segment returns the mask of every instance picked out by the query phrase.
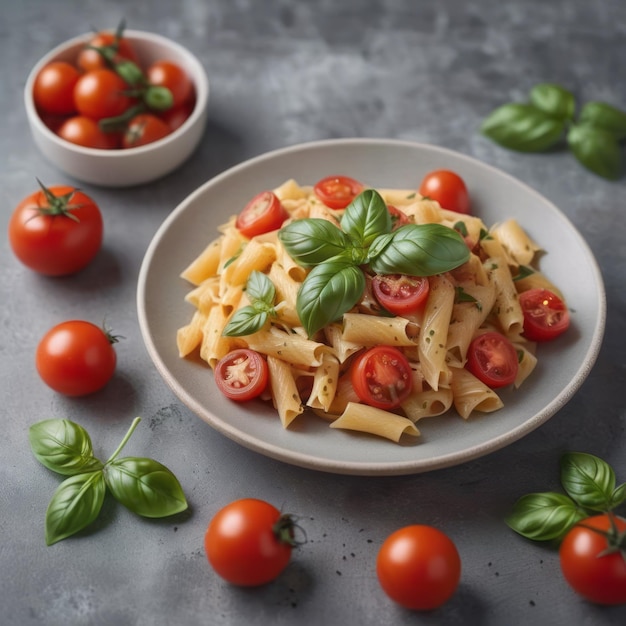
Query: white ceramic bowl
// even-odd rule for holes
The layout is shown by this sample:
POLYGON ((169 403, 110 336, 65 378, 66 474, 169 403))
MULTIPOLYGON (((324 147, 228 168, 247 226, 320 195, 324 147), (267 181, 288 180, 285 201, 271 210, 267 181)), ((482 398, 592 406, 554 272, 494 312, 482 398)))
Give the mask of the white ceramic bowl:
POLYGON ((124 35, 133 45, 142 68, 159 59, 171 60, 182 66, 192 78, 196 93, 196 102, 193 112, 182 126, 164 138, 148 145, 127 149, 108 150, 87 148, 65 141, 48 128, 37 112, 33 98, 33 87, 36 76, 46 64, 56 60, 75 61, 78 52, 93 33, 84 34, 59 45, 38 61, 31 71, 26 82, 24 96, 27 115, 34 141, 46 158, 64 172, 80 181, 108 187, 124 187, 146 183, 157 179, 169 173, 181 165, 193 152, 202 138, 206 123, 209 83, 204 69, 198 59, 182 46, 162 36, 141 31, 127 30, 124 35))

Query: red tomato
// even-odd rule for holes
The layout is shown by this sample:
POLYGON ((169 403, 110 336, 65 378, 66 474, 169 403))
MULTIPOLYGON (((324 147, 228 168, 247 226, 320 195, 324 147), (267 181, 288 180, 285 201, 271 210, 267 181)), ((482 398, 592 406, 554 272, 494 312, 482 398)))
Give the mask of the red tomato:
POLYGON ((86 47, 79 52, 77 59, 77 66, 86 72, 109 67, 109 63, 105 60, 105 56, 110 57, 113 63, 118 63, 125 60, 138 63, 138 58, 132 44, 129 40, 115 33, 109 32, 100 32, 90 39, 86 47))
POLYGON ((244 348, 240 348, 229 353, 218 362, 215 368, 215 379, 217 386, 223 394, 231 400, 246 401, 259 396, 265 389, 267 385, 269 374, 267 362, 258 352, 244 348))
POLYGON ((33 96, 36 107, 42 112, 55 115, 72 115, 76 110, 73 94, 75 86, 80 77, 79 71, 70 63, 62 61, 56 61, 48 64, 41 70, 35 79, 33 90, 33 96))
POLYGON ((362 352, 356 356, 350 369, 351 381, 355 392, 361 401, 366 404, 381 409, 391 409, 396 408, 410 395, 412 388, 412 372, 409 362, 402 352, 395 347, 387 346, 376 346, 362 352))
POLYGON ((115 147, 116 143, 113 136, 103 131, 95 120, 84 116, 73 116, 65 121, 57 130, 58 135, 65 140, 75 144, 90 148, 101 149, 110 149, 115 147))
POLYGON ((103 220, 98 206, 90 197, 70 186, 52 186, 33 193, 20 202, 14 211, 9 222, 9 241, 15 255, 25 265, 36 272, 51 276, 58 276, 72 274, 84 268, 96 255, 100 249, 103 236, 103 220))
POLYGON ((626 559, 623 553, 626 540, 626 520, 613 515, 602 514, 585 519, 577 524, 567 533, 562 542, 559 551, 561 568, 565 579, 575 591, 591 602, 604 605, 626 604, 626 559))
POLYGON ((132 105, 133 101, 126 93, 128 87, 124 80, 111 69, 96 69, 81 76, 74 87, 74 99, 76 108, 80 114, 98 120, 121 115, 132 105))
POLYGON ((564 302, 550 290, 539 288, 534 288, 521 293, 519 297, 519 301, 524 315, 524 336, 531 341, 546 341, 551 340, 560 335, 568 329, 570 322, 570 316, 564 302))
POLYGON ((125 132, 123 137, 122 144, 124 148, 132 148, 148 144, 158 140, 168 135, 171 131, 169 125, 164 121, 155 115, 147 113, 143 113, 136 116, 131 119, 125 132))
POLYGON ((244 236, 249 238, 275 230, 279 229, 283 223, 290 215, 283 206, 277 196, 271 191, 264 191, 254 197, 244 208, 237 218, 236 223, 236 227, 244 236))
POLYGON ((149 67, 146 73, 148 81, 151 85, 165 87, 169 89, 173 97, 173 108, 179 107, 189 100, 193 93, 193 84, 190 78, 184 69, 177 64, 170 61, 162 60, 154 63, 149 67))
POLYGON ((318 181, 314 186, 314 193, 326 206, 332 209, 342 209, 348 206, 354 199, 358 195, 362 192, 364 188, 362 184, 354 179, 346 176, 329 176, 318 181))
POLYGON ((195 103, 193 99, 179 107, 169 109, 159 113, 159 117, 168 124, 172 132, 176 130, 184 124, 191 115, 194 109, 195 103))
POLYGON ((388 210, 391 216, 392 222, 392 230, 395 230, 405 225, 410 223, 410 220, 406 213, 402 211, 394 206, 388 204, 388 210))
POLYGON ((372 280, 372 287, 376 298, 381 305, 390 312, 400 316, 416 312, 422 309, 426 302, 429 292, 429 280, 425 277, 414 277, 406 275, 375 275, 372 280))
POLYGON ((435 528, 425 525, 412 525, 400 529, 391 534, 383 543, 377 556, 377 575, 382 588, 391 599, 408 609, 419 610, 432 610, 444 604, 455 592, 459 584, 461 572, 461 560, 455 545, 447 535, 435 528))
POLYGON ((471 343, 468 350, 466 367, 470 372, 486 385, 492 388, 499 388, 513 383, 517 375, 519 367, 518 353, 512 343, 505 337, 499 333, 490 331, 476 337, 471 343))
POLYGON ((292 548, 295 544, 293 532, 294 523, 289 515, 281 515, 279 510, 270 504, 258 499, 247 498, 232 502, 220 510, 209 523, 204 540, 205 551, 209 562, 219 576, 233 584, 243 586, 256 586, 265 584, 275 579, 285 568, 290 561, 292 548))
POLYGON ((116 353, 112 345, 118 340, 108 332, 89 322, 77 320, 72 320, 57 325, 48 331, 39 343, 36 353, 36 368, 43 381, 55 391, 68 396, 83 396, 99 390, 111 379, 116 367, 116 353))
POLYGON ((424 178, 419 189, 419 193, 424 196, 436 201, 445 209, 464 214, 470 214, 470 203, 469 194, 465 183, 461 177, 452 171, 446 170, 437 170, 427 174, 424 178))

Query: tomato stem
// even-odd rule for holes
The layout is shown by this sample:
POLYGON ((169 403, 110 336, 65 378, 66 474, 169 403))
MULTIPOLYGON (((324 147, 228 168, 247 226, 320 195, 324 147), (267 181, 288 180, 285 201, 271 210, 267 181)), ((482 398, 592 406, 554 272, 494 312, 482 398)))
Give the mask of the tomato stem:
POLYGON ((306 534, 303 528, 297 524, 296 524, 294 516, 287 514, 281 514, 280 518, 273 525, 272 529, 279 543, 288 545, 292 547, 297 547, 306 543, 306 534), (305 538, 301 540, 297 540, 295 536, 295 530, 298 530, 305 538))

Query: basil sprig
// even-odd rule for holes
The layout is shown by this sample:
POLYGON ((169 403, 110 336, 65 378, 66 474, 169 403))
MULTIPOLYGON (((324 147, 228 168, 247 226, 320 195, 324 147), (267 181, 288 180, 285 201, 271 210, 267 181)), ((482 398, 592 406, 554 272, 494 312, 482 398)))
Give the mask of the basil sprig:
POLYGON ((137 457, 117 458, 140 421, 137 416, 119 446, 104 464, 94 456, 90 436, 83 427, 67 419, 51 419, 40 421, 29 428, 29 439, 34 456, 48 469, 68 477, 55 491, 47 508, 45 524, 45 536, 47 545, 51 545, 79 532, 93 522, 99 514, 108 489, 116 499, 133 512, 145 517, 160 518, 184 511, 188 505, 179 481, 169 469, 153 459, 137 457))
POLYGON ((599 176, 612 180, 619 179, 623 170, 623 158, 620 142, 626 139, 626 112, 603 102, 592 101, 585 104, 576 119, 576 100, 571 92, 556 84, 544 83, 533 86, 529 94, 529 101, 524 103, 507 103, 495 109, 482 123, 481 132, 497 143, 509 149, 525 152, 544 152, 564 143, 582 165, 599 176))
POLYGON ((264 326, 270 317, 277 315, 274 308, 275 292, 275 286, 268 277, 255 269, 250 275, 246 284, 246 292, 251 304, 235 311, 233 315, 224 329, 222 334, 226 336, 245 336, 258 331, 264 326))
POLYGON ((560 462, 560 477, 565 493, 553 492, 532 493, 521 497, 515 504, 506 522, 514 531, 527 538, 539 541, 559 540, 577 523, 595 513, 612 511, 626 500, 626 483, 616 486, 616 476, 611 466, 601 459, 591 454, 571 452, 563 455, 560 462))
POLYGON ((328 324, 339 319, 362 298, 366 284, 363 268, 369 267, 372 272, 380 274, 405 274, 413 276, 428 276, 452 270, 469 260, 469 251, 459 232, 439 224, 405 225, 392 232, 392 219, 384 201, 376 190, 368 189, 357 196, 344 211, 339 228, 327 220, 312 218, 296 220, 281 228, 278 233, 279 239, 291 257, 301 266, 312 269, 305 279, 297 296, 296 309, 305 331, 311 336, 328 324))

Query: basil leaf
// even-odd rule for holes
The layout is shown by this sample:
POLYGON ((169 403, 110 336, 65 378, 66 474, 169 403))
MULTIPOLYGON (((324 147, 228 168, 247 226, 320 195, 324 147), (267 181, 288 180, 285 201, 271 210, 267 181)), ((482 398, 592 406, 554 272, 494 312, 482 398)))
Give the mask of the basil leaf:
POLYGON ((246 336, 255 333, 263 327, 269 318, 269 313, 266 311, 260 311, 253 306, 246 306, 236 311, 232 316, 224 328, 222 335, 227 336, 237 337, 246 336))
POLYGON ((369 248, 369 263, 374 272, 380 274, 394 274, 398 273, 416 276, 428 276, 449 271, 463 264, 469 259, 470 253, 463 239, 457 231, 440 224, 425 224, 421 225, 410 224, 401 227, 392 233, 379 236, 369 248))
POLYGON ((281 228, 278 232, 278 237, 290 256, 299 264, 304 267, 312 267, 340 254, 352 246, 348 237, 338 228, 328 220, 317 218, 307 218, 294 221, 281 228))
POLYGON ((530 102, 537 108, 559 119, 569 121, 574 119, 576 104, 573 94, 559 85, 547 83, 534 85, 530 92, 530 102))
POLYGON ((365 278, 361 269, 347 260, 335 259, 317 266, 306 277, 298 293, 296 305, 297 311, 302 324, 309 337, 325 326, 338 319, 355 305, 362 296, 365 288, 365 278))
POLYGON ((72 476, 61 483, 54 493, 46 512, 45 533, 47 545, 51 545, 76 533, 84 528, 94 521, 100 512, 106 492, 106 487, 102 470, 72 476))
POLYGON ((622 155, 619 143, 615 135, 601 128, 587 124, 576 124, 571 127, 567 135, 567 141, 571 150, 579 162, 588 169, 599 176, 611 180, 617 180, 622 174, 622 155))
POLYGON ((611 498, 611 510, 622 504, 626 499, 626 482, 617 487, 614 491, 611 498))
POLYGON ((615 473, 609 464, 594 455, 583 453, 565 453, 561 459, 561 482, 568 495, 580 506, 597 511, 606 511, 611 508, 616 481, 615 473))
POLYGON ((153 459, 134 457, 128 457, 112 461, 105 466, 104 474, 107 485, 116 499, 130 510, 144 517, 157 518, 168 516, 185 510, 188 506, 184 493, 178 480, 168 468, 153 459))
POLYGON ((626 113, 606 103, 593 101, 585 104, 582 109, 579 118, 579 122, 601 128, 613 134, 619 140, 626 138, 626 113))
POLYGON ((90 436, 83 427, 67 419, 47 419, 32 425, 29 429, 29 439, 33 453, 39 462, 49 469, 63 475, 73 475, 101 469, 103 465, 98 459, 94 457, 90 436))
POLYGON ((576 507, 576 503, 564 494, 550 492, 527 494, 517 501, 510 516, 506 519, 506 523, 516 532, 530 540, 547 541, 560 538, 575 524, 586 517, 585 513, 576 507))
POLYGON ((354 246, 367 248, 381 234, 390 232, 392 227, 391 216, 384 201, 378 192, 372 189, 367 189, 358 195, 347 207, 341 219, 341 228, 351 239, 354 246))
POLYGON ((267 275, 257 270, 253 270, 250 274, 247 281, 245 289, 249 299, 254 304, 257 300, 270 305, 273 305, 275 297, 275 289, 274 285, 267 275))
POLYGON ((497 108, 484 120, 481 126, 481 132, 492 140, 506 148, 522 152, 539 152, 544 151, 555 145, 562 138, 565 128, 565 122, 555 118, 529 104, 510 103, 497 108))

